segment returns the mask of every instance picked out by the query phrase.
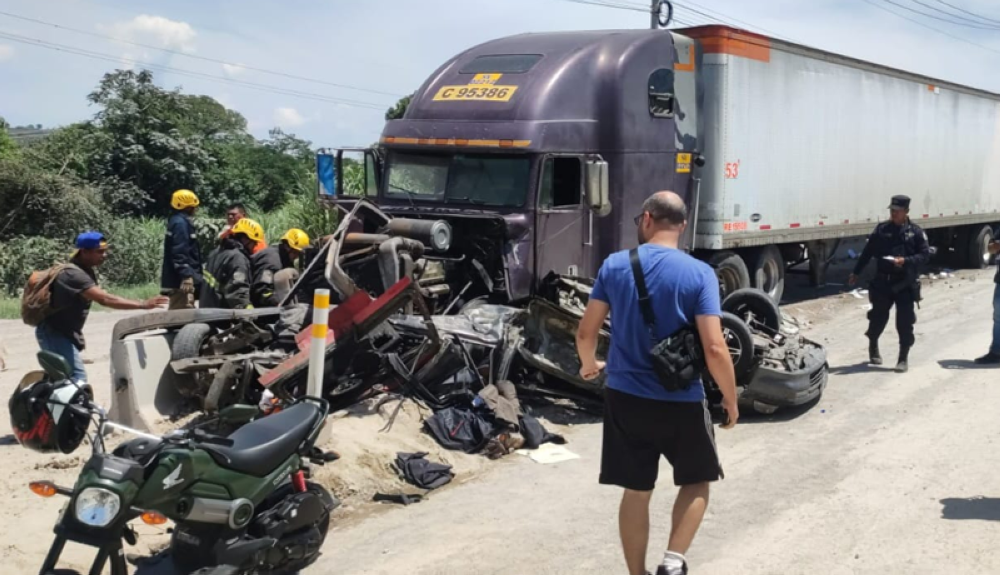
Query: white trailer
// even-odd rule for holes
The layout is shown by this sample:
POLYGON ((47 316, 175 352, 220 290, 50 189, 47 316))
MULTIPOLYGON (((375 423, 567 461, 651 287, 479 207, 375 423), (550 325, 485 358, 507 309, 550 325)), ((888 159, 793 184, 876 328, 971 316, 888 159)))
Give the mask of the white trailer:
MULTIPOLYGON (((1000 221, 1000 95, 725 27, 711 26, 676 31, 677 35, 695 40, 703 101, 699 133, 705 156, 694 247, 721 266, 722 280, 749 282, 779 297, 785 265, 799 258, 807 245, 814 261, 822 259, 830 240, 867 235, 879 221, 887 218, 889 198, 897 193, 911 196, 911 219, 927 231, 933 245, 951 252, 965 265, 983 268, 991 262, 986 247, 1000 221)), ((813 265, 815 273, 821 278, 822 267, 813 265)))

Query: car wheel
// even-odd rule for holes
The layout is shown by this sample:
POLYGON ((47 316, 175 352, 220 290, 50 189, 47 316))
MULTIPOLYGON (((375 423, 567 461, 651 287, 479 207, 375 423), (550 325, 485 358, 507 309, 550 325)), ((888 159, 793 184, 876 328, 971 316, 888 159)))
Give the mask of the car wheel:
POLYGON ((737 378, 747 374, 754 367, 754 346, 752 333, 749 327, 740 317, 728 312, 723 312, 721 323, 723 333, 734 367, 737 378))
POLYGON ((772 298, 763 291, 753 288, 736 290, 724 299, 721 306, 723 311, 731 313, 741 318, 748 325, 761 324, 773 333, 779 333, 782 321, 780 309, 772 298))
MULTIPOLYGON (((171 361, 195 358, 200 356, 205 343, 214 330, 210 325, 201 323, 186 324, 175 334, 171 348, 171 361)), ((174 373, 174 382, 179 392, 185 397, 192 397, 198 395, 201 385, 198 376, 190 374, 180 374, 174 373)))

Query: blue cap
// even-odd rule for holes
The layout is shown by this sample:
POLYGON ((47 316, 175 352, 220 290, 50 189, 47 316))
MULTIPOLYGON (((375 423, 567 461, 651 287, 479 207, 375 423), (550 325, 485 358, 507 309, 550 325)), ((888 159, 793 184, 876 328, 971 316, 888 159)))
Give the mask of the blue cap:
POLYGON ((76 239, 75 246, 78 249, 97 249, 106 243, 105 237, 102 233, 94 231, 87 231, 78 235, 76 239))

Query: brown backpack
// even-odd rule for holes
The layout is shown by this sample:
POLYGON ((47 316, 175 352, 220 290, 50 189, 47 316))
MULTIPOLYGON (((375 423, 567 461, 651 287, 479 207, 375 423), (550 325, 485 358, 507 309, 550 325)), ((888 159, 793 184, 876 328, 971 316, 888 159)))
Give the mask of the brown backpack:
POLYGON ((39 325, 50 315, 55 311, 51 305, 51 292, 52 284, 58 276, 69 264, 58 264, 46 270, 36 271, 31 273, 25 286, 21 300, 21 317, 25 324, 35 327, 39 325))

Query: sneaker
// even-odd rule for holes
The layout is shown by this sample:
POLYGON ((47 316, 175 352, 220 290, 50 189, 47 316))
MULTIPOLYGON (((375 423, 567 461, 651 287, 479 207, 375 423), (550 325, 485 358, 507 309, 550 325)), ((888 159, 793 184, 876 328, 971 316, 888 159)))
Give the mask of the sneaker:
POLYGON ((894 370, 897 373, 904 373, 908 371, 908 362, 904 360, 905 361, 899 361, 896 366, 894 370))
POLYGON ((675 569, 670 571, 665 565, 660 565, 657 570, 656 575, 688 575, 688 568, 686 562, 685 562, 680 570, 675 569))
POLYGON ((974 360, 974 364, 987 365, 993 365, 1000 364, 1000 354, 996 354, 992 352, 990 352, 974 360))

